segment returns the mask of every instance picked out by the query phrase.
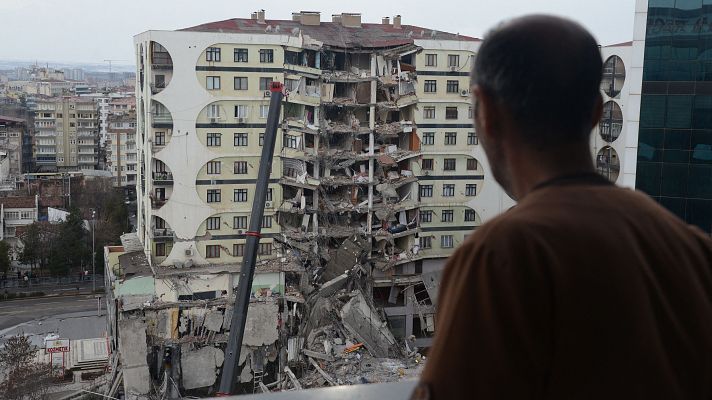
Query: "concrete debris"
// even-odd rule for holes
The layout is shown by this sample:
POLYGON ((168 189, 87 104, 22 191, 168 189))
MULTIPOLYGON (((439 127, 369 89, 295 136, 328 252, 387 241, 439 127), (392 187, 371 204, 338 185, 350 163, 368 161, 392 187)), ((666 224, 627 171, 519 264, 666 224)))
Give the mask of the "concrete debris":
POLYGON ((278 306, 275 302, 258 303, 252 302, 249 307, 244 332, 243 345, 257 347, 274 343, 278 338, 277 322, 278 306))
POLYGON ((368 304, 365 298, 361 292, 356 292, 349 302, 345 304, 340 313, 341 318, 344 325, 361 343, 364 343, 369 352, 376 357, 387 357, 394 354, 394 349, 397 348, 395 339, 385 323, 381 321, 376 310, 368 304))
POLYGON ((218 348, 212 347, 204 347, 197 350, 191 351, 182 351, 181 356, 182 384, 185 389, 192 389, 210 386, 214 384, 216 380, 218 372, 217 368, 222 366, 224 359, 224 352, 218 348))

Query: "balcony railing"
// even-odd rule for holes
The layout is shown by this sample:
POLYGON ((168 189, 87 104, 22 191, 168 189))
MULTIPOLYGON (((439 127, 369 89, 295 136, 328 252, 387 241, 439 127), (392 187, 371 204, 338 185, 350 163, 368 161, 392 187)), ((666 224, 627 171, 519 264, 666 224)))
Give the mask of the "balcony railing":
POLYGON ((152 175, 154 181, 159 181, 172 182, 173 180, 173 176, 171 172, 157 171, 159 172, 153 172, 152 175))

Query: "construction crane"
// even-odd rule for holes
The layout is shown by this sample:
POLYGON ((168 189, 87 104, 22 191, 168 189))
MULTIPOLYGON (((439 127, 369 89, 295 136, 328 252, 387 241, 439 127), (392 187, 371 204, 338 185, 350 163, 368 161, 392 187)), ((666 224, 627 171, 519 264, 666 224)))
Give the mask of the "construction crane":
POLYGON ((109 64, 109 72, 111 75, 112 71, 112 62, 119 61, 125 61, 127 60, 115 59, 105 59, 102 61, 110 63, 109 64))
POLYGON ((252 207, 249 229, 246 233, 245 251, 241 268, 226 350, 221 379, 217 395, 219 397, 228 396, 233 393, 238 375, 239 362, 252 285, 255 269, 257 252, 261 235, 261 227, 274 151, 283 95, 283 84, 279 82, 272 82, 270 89, 271 95, 262 151, 256 184, 256 189, 252 207))

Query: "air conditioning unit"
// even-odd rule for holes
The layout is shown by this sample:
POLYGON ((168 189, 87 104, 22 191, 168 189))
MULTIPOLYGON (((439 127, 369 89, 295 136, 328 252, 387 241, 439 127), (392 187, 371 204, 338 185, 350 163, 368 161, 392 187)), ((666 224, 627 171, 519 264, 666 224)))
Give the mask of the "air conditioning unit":
POLYGON ((237 117, 236 120, 237 123, 245 123, 245 118, 241 117, 237 117))
POLYGON ((219 120, 219 118, 215 117, 211 117, 210 120, 211 123, 217 123, 219 120))
POLYGON ((240 235, 241 235, 245 233, 245 230, 241 229, 239 229, 235 232, 240 235))
POLYGON ((267 201, 265 204, 265 207, 268 208, 272 208, 272 203, 271 201, 267 201))
POLYGON ((188 256, 192 256, 193 252, 192 253, 192 249, 186 249, 185 251, 185 255, 188 256))
POLYGON ((264 96, 265 97, 270 97, 271 95, 271 91, 267 90, 266 91, 265 90, 263 94, 264 96))
POLYGON ((456 66, 451 66, 449 67, 450 71, 454 72, 458 70, 458 67, 456 66))
POLYGON ((464 89, 460 91, 460 95, 463 97, 469 97, 469 91, 466 89, 464 89))

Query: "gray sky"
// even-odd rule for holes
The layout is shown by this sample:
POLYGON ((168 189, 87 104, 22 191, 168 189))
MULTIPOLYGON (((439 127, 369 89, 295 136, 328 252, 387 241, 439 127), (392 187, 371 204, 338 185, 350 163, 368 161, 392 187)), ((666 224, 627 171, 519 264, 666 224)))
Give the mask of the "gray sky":
POLYGON ((330 20, 332 14, 343 12, 362 12, 364 22, 379 22, 381 17, 402 14, 404 23, 445 31, 480 37, 491 27, 501 20, 529 13, 550 13, 572 18, 591 30, 602 45, 628 41, 632 39, 635 0, 451 0, 398 2, 378 0, 361 0, 344 6, 342 2, 321 0, 266 0, 250 2, 242 0, 0 0, 0 13, 2 20, 0 27, 0 60, 25 60, 100 63, 105 59, 118 59, 117 64, 132 64, 132 35, 148 30, 172 30, 196 25, 207 22, 239 17, 248 18, 253 9, 264 8, 268 19, 290 19, 292 11, 317 10, 322 12, 322 20, 330 20))

